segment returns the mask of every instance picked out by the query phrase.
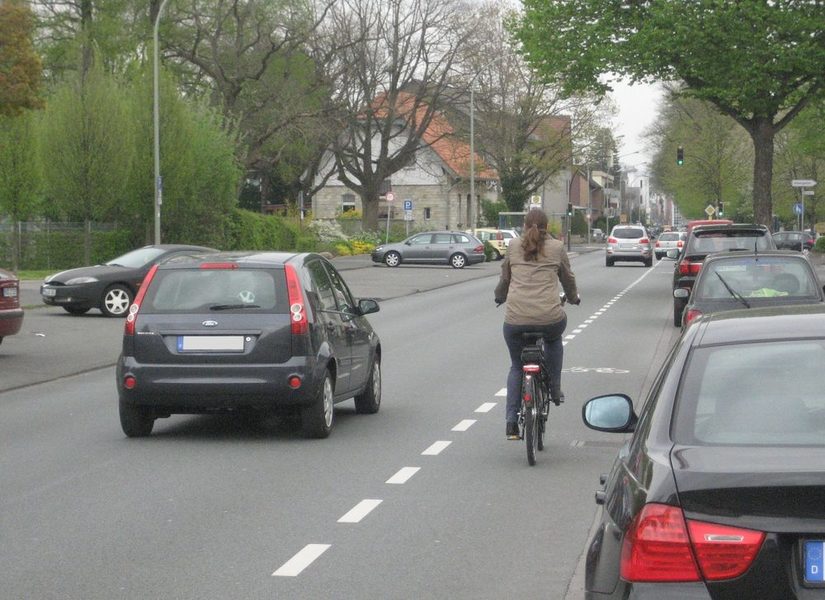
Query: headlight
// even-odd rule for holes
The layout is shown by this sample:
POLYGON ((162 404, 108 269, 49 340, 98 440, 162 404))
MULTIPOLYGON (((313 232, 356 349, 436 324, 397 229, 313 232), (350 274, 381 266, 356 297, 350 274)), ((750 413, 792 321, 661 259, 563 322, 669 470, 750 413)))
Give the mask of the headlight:
POLYGON ((381 246, 377 246, 374 251, 377 252, 381 252, 383 251, 383 247, 381 246))
POLYGON ((98 279, 93 277, 85 276, 87 277, 81 277, 73 278, 67 281, 66 281, 65 285, 75 285, 93 283, 98 281, 98 279))

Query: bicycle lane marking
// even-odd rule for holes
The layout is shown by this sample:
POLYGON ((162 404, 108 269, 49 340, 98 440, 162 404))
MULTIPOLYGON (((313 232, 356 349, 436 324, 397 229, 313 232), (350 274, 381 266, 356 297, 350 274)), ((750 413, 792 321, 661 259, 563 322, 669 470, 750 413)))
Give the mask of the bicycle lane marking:
POLYGON ((332 546, 329 544, 309 544, 306 546, 272 574, 273 577, 293 577, 297 576, 327 550, 332 546))

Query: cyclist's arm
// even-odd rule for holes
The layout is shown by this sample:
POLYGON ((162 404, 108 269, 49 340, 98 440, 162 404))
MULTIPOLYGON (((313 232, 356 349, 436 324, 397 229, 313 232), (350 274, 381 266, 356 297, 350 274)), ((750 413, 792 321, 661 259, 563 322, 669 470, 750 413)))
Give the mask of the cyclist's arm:
POLYGON ((578 304, 580 300, 577 289, 575 276, 572 271, 567 253, 562 249, 558 274, 559 280, 566 297, 571 304, 578 304))
POLYGON ((496 304, 501 304, 505 302, 508 294, 511 275, 509 256, 505 256, 502 262, 500 278, 494 292, 494 296, 496 304))

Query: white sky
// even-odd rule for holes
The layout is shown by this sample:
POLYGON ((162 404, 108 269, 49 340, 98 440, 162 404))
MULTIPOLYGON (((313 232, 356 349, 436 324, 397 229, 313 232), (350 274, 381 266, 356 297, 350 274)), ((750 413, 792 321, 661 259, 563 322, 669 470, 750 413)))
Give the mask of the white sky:
POLYGON ((623 82, 613 84, 614 90, 611 94, 619 109, 619 113, 614 119, 614 132, 623 138, 619 148, 620 162, 626 166, 634 166, 641 172, 646 171, 646 163, 652 159, 652 155, 642 137, 643 133, 654 120, 657 114, 658 106, 662 93, 660 88, 656 85, 648 85, 638 84, 631 86, 623 82))

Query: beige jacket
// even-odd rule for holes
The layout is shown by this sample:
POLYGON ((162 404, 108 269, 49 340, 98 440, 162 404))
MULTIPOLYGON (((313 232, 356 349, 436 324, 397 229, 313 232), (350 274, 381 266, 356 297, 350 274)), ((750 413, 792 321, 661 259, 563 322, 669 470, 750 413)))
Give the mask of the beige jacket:
POLYGON ((495 291, 496 302, 507 300, 505 322, 514 325, 548 325, 560 321, 565 314, 560 301, 560 283, 566 297, 573 299, 578 297, 576 283, 563 242, 548 237, 545 242, 544 253, 539 255, 537 261, 525 261, 520 239, 513 239, 510 243, 506 257, 502 263, 500 279, 495 291))

